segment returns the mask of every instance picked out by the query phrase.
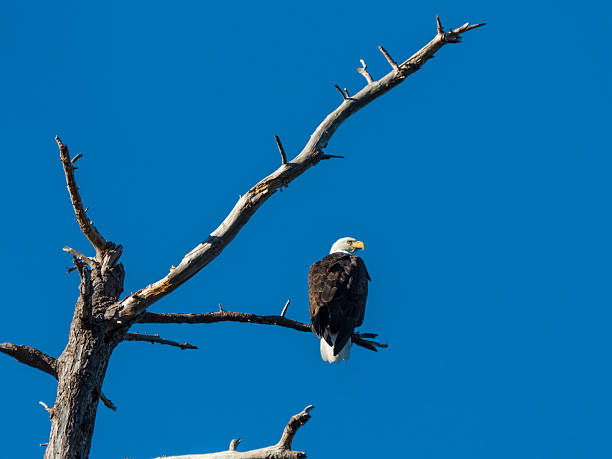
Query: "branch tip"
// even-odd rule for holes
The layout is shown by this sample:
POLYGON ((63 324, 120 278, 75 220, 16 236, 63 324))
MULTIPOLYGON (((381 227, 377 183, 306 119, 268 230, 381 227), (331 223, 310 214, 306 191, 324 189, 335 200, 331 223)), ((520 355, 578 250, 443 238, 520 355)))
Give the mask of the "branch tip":
POLYGON ((398 64, 390 55, 382 45, 379 45, 378 48, 391 66, 394 70, 398 70, 399 66, 398 64))
POLYGON ((357 72, 361 74, 366 80, 368 84, 374 83, 373 82, 373 80, 370 74, 367 70, 367 65, 364 60, 365 59, 360 59, 360 63, 362 64, 362 68, 357 68, 357 72))
POLYGON ((326 160, 334 158, 342 159, 346 158, 344 156, 327 154, 321 154, 321 160, 326 160))
POLYGON ((290 304, 290 299, 288 299, 284 306, 280 315, 282 317, 284 317, 288 308, 290 304))
POLYGON ((311 417, 310 412, 315 407, 312 405, 308 405, 299 413, 291 417, 284 430, 281 439, 279 440, 278 447, 287 450, 291 450, 292 441, 298 429, 304 425, 311 417))
POLYGON ((437 33, 443 35, 444 33, 444 31, 439 15, 436 15, 437 33))
POLYGON ((237 447, 242 441, 242 439, 241 438, 237 438, 231 440, 229 448, 229 451, 237 451, 237 447))
POLYGON ((343 100, 347 101, 347 96, 343 90, 337 85, 334 85, 337 90, 339 91, 342 96, 343 100))
POLYGON ((100 391, 98 391, 99 396, 99 400, 108 408, 116 412, 117 408, 110 399, 109 399, 100 391))
POLYGON ((282 164, 284 165, 287 164, 287 157, 279 137, 276 134, 274 137, 277 144, 277 146, 281 155, 282 164))

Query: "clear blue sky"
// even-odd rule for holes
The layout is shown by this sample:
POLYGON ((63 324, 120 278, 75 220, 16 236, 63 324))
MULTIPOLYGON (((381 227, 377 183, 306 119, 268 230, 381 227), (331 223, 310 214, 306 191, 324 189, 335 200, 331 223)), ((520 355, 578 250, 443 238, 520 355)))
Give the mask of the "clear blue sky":
MULTIPOLYGON (((74 153, 83 152, 77 176, 89 213, 104 236, 123 245, 127 293, 157 280, 215 228, 243 192, 280 164, 273 136, 279 134, 290 156, 299 151, 321 119, 340 102, 334 83, 356 92, 364 83, 355 70, 364 57, 375 79, 390 70, 376 47, 382 43, 398 61, 405 59, 434 36, 436 12, 447 26, 486 21, 489 26, 467 33, 463 44, 447 46, 417 74, 349 120, 335 135, 327 151, 347 158, 318 165, 267 202, 222 255, 178 291, 153 306, 153 311, 204 312, 218 308, 277 315, 288 297, 293 301, 287 316, 308 321, 306 277, 309 265, 326 254, 333 240, 349 234, 365 241, 364 258, 373 279, 363 331, 378 332, 391 346, 378 354, 356 347, 347 365, 330 366, 321 362, 316 337, 286 329, 240 324, 141 326, 136 329, 199 345, 198 352, 131 342, 117 347, 103 389, 119 408, 117 413, 99 407, 91 457, 100 459, 214 451, 226 448, 232 438, 243 437, 245 450, 276 442, 289 416, 313 403, 313 418, 297 435, 293 446, 316 458, 612 458, 611 265, 612 254, 610 108, 609 6, 601 2, 416 2, 312 1, 210 4, 202 1, 159 2, 14 2, 4 5, 0 28, 3 56, 1 125, 4 155, 0 181, 3 206, 3 302, 0 340, 31 345, 57 357, 64 347, 77 293, 77 275, 63 273, 72 260, 60 249, 65 245, 91 252, 74 221, 53 137, 58 133, 74 153)), ((54 402, 56 384, 49 376, 0 355, 1 438, 4 457, 40 458, 50 422, 37 401, 54 402)))

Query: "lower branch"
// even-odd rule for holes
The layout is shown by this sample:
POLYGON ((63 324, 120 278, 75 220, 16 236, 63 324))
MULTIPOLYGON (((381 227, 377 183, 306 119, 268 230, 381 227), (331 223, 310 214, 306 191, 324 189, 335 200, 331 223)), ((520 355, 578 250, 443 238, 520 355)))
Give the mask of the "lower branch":
MULTIPOLYGON (((18 345, 11 343, 0 343, 0 352, 4 353, 11 356, 16 360, 27 365, 40 370, 52 376, 57 380, 58 376, 58 367, 56 359, 32 347, 24 345, 18 345)), ((103 404, 116 412, 117 409, 109 399, 100 392, 99 397, 103 404)))
POLYGON ((38 369, 52 376, 57 379, 57 363, 56 359, 34 348, 24 345, 18 345, 10 343, 0 343, 0 352, 2 352, 13 357, 17 361, 38 369))
POLYGON ((311 417, 309 413, 314 407, 310 404, 301 412, 291 417, 282 434, 281 438, 277 444, 263 448, 242 452, 237 451, 236 449, 241 440, 237 439, 232 440, 228 450, 214 453, 176 456, 163 456, 164 459, 299 459, 307 457, 304 452, 291 450, 292 445, 292 441, 298 429, 304 425, 311 417))
MULTIPOLYGON (((292 320, 285 317, 276 315, 266 316, 260 316, 254 314, 221 310, 217 312, 193 314, 195 313, 159 313, 145 312, 139 318, 138 322, 143 323, 183 323, 194 324, 224 322, 238 322, 280 326, 304 332, 313 332, 311 325, 292 320)), ((377 338, 377 334, 366 333, 362 334, 355 332, 352 338, 353 343, 365 348, 376 352, 378 348, 386 348, 389 344, 383 344, 372 340, 371 338, 377 338)))

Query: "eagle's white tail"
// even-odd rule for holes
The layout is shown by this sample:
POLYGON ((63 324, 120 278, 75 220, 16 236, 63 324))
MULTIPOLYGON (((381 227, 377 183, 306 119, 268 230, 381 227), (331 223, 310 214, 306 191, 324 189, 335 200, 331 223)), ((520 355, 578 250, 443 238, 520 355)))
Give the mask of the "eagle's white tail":
MULTIPOLYGON (((350 338, 346 344, 337 355, 334 356, 333 347, 327 344, 324 338, 321 338, 320 343, 320 351, 322 359, 330 363, 335 363, 341 360, 348 361, 350 355, 350 351, 352 342, 350 338)), ((330 336, 332 343, 336 343, 335 342, 337 334, 330 336)))

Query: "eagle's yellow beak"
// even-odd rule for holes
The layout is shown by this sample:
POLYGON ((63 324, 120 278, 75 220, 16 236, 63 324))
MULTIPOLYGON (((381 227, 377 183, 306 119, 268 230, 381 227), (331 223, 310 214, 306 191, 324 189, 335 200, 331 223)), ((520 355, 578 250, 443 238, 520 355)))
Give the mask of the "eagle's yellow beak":
POLYGON ((353 248, 362 249, 366 248, 365 247, 363 242, 361 241, 355 241, 350 244, 353 248))

